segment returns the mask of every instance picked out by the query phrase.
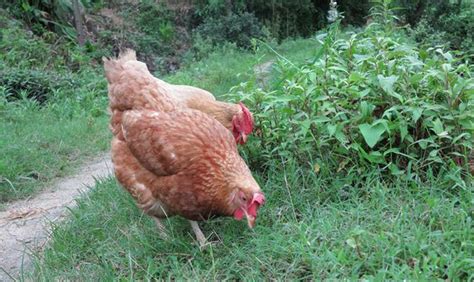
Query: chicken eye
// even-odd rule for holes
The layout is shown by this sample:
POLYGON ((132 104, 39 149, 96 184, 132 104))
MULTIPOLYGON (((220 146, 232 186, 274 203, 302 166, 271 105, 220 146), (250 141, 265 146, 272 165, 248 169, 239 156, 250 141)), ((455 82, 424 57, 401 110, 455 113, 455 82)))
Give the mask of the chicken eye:
POLYGON ((242 196, 242 199, 245 203, 247 200, 248 199, 244 196, 242 196))

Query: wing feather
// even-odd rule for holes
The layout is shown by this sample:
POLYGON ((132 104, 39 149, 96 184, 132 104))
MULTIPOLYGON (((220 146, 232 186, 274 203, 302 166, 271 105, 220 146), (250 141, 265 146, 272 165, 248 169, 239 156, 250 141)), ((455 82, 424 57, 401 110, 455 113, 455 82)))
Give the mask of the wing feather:
POLYGON ((125 140, 132 153, 145 168, 160 176, 172 175, 184 170, 198 159, 221 154, 218 158, 225 158, 226 152, 238 152, 235 143, 230 132, 223 127, 220 123, 201 112, 194 110, 187 109, 168 113, 148 111, 128 111, 124 113, 122 122, 125 140))

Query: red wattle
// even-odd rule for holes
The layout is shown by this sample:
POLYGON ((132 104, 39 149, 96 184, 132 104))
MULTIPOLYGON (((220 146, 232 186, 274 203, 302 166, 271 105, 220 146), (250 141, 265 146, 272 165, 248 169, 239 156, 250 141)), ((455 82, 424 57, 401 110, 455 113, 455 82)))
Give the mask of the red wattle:
POLYGON ((236 220, 240 220, 244 217, 244 213, 242 209, 241 208, 237 209, 234 213, 234 217, 236 220))

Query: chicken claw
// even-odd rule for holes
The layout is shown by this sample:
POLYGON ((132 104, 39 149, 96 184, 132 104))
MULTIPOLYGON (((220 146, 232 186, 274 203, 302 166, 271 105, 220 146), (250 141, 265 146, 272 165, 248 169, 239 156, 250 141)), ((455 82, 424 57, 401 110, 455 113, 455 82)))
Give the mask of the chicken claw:
POLYGON ((167 240, 169 237, 165 227, 159 218, 155 217, 153 217, 157 226, 159 233, 160 237, 164 240, 167 240))

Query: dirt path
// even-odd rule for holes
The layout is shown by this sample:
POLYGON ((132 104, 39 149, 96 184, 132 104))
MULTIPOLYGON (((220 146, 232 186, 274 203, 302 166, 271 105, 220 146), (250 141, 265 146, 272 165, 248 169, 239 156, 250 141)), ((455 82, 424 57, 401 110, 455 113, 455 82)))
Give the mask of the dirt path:
POLYGON ((33 198, 12 203, 6 207, 5 211, 0 212, 0 281, 10 281, 13 277, 17 277, 22 268, 28 268, 31 263, 28 254, 33 250, 41 249, 44 245, 48 238, 50 222, 59 220, 64 217, 66 209, 76 204, 74 200, 82 192, 95 185, 95 179, 106 177, 112 173, 112 166, 109 155, 104 155, 89 162, 80 168, 76 174, 69 177, 60 179, 50 188, 37 195, 33 198))

